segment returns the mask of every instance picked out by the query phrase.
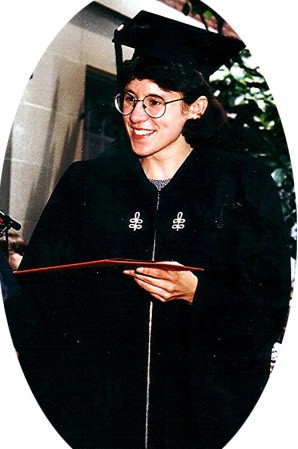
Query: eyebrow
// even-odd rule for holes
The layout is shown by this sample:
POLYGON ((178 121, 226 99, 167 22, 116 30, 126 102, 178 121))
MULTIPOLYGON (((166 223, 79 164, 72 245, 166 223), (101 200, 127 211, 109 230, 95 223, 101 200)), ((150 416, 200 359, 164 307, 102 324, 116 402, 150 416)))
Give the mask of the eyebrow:
MULTIPOLYGON (((144 98, 148 96, 154 96, 162 98, 165 100, 163 96, 163 95, 155 93, 149 93, 145 95, 144 98)), ((124 89, 124 92, 126 92, 133 95, 133 96, 137 97, 137 94, 132 90, 130 90, 124 89)), ((166 94, 166 91, 165 92, 166 94)))

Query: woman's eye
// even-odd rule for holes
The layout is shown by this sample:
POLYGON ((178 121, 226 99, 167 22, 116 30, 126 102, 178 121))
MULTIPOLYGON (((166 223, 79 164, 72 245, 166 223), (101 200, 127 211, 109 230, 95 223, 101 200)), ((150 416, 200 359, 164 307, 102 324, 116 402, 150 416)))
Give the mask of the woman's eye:
POLYGON ((153 107, 160 106, 162 104, 162 100, 157 98, 151 98, 151 97, 147 99, 149 106, 153 107))
POLYGON ((128 104, 133 104, 134 102, 134 97, 130 95, 125 95, 124 98, 124 102, 128 104))

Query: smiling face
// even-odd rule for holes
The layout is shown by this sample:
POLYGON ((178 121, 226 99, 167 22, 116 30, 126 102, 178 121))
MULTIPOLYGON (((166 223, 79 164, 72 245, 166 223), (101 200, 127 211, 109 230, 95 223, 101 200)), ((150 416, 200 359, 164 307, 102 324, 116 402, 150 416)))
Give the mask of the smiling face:
MULTIPOLYGON (((132 113, 123 117, 125 127, 131 142, 132 150, 141 158, 152 158, 161 159, 171 157, 182 156, 189 152, 189 148, 182 134, 182 130, 185 123, 189 117, 189 113, 182 101, 178 101, 166 105, 166 110, 164 115, 159 118, 152 118, 147 115, 143 107, 142 102, 137 102, 135 107, 132 113)), ((134 79, 125 87, 125 91, 132 94, 137 99, 142 99, 148 95, 157 95, 164 98, 165 102, 184 97, 182 93, 162 90, 156 83, 146 79, 140 80, 134 79)))

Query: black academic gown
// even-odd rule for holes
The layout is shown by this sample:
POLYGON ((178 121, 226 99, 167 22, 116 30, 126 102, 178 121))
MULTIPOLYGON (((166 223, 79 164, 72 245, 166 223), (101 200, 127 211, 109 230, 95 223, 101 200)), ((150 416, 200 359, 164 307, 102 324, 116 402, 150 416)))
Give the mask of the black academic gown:
POLYGON ((281 334, 287 315, 290 283, 289 262, 285 241, 282 214, 277 192, 270 175, 255 159, 226 153, 211 149, 205 152, 193 151, 166 187, 159 193, 145 176, 138 159, 131 155, 116 157, 101 157, 96 160, 74 163, 59 182, 42 215, 27 249, 21 269, 109 258, 133 258, 145 260, 173 260, 184 264, 204 267, 205 271, 199 274, 198 288, 192 306, 181 300, 164 303, 156 301, 117 268, 108 268, 22 277, 23 297, 10 306, 9 317, 12 334, 24 372, 37 399, 56 429, 74 449, 140 449, 146 446, 151 449, 221 449, 240 427, 252 410, 268 379, 271 347, 281 334))

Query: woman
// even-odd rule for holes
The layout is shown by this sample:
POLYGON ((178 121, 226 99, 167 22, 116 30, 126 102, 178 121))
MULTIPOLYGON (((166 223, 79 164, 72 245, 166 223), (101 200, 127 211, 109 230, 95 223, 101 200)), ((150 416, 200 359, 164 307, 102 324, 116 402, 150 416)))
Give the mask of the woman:
POLYGON ((120 92, 115 99, 116 107, 123 117, 131 148, 122 154, 73 164, 59 182, 39 221, 22 263, 22 269, 110 258, 120 258, 171 262, 170 268, 139 266, 134 270, 106 267, 78 272, 53 272, 22 278, 23 297, 9 304, 8 316, 15 345, 28 382, 45 413, 61 435, 75 449, 90 449, 221 449, 241 426, 255 405, 269 377, 271 348, 282 330, 287 312, 290 281, 281 209, 275 186, 268 172, 255 159, 221 152, 217 147, 226 118, 204 78, 242 47, 242 43, 192 28, 143 12, 115 35, 119 62, 119 44, 137 46, 132 60, 124 63, 119 74, 120 92), (201 45, 198 59, 193 43, 193 32, 201 45), (183 266, 201 267, 204 271, 189 270, 183 266))

